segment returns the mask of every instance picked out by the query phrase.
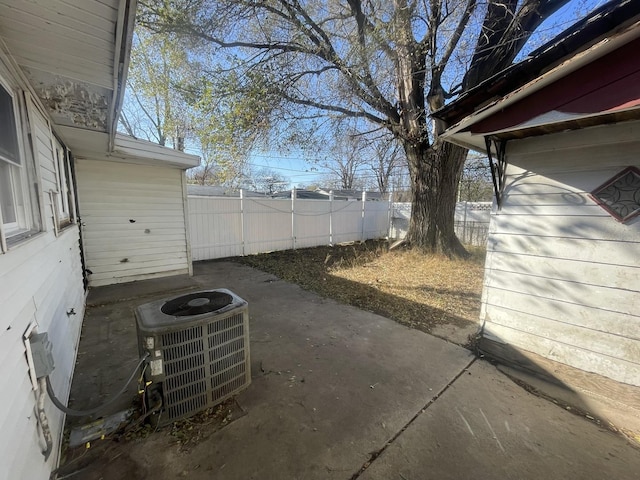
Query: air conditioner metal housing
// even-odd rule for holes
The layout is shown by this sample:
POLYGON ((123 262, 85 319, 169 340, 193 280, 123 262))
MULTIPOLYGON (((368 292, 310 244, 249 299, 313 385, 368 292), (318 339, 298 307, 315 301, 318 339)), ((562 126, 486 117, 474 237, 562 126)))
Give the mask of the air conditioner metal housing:
POLYGON ((140 305, 135 311, 140 355, 148 355, 144 371, 147 409, 154 407, 159 397, 162 401, 162 407, 152 420, 159 425, 166 425, 218 404, 248 387, 251 381, 249 339, 249 318, 247 302, 227 289, 215 289, 181 295, 140 305))

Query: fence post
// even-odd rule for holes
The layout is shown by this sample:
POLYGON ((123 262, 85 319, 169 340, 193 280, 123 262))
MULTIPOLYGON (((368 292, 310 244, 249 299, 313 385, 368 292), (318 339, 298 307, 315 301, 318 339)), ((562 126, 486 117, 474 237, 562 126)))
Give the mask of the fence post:
POLYGON ((388 219, 387 226, 388 224, 387 233, 387 240, 391 239, 392 231, 392 220, 393 196, 393 192, 390 192, 388 198, 388 219))
POLYGON ((296 242, 295 219, 295 214, 296 192, 296 188, 294 187, 291 191, 291 221, 292 243, 292 247, 295 251, 296 247, 296 242))
POLYGON ((471 243, 467 241, 467 215, 468 201, 465 201, 464 211, 463 222, 463 233, 462 238, 463 236, 463 242, 467 243, 471 243))
POLYGON ((334 194, 332 189, 329 193, 329 245, 333 247, 333 235, 332 214, 333 210, 334 194))
POLYGON ((366 195, 366 191, 363 191, 362 194, 362 234, 361 232, 362 241, 363 243, 366 239, 365 234, 365 215, 366 195))
POLYGON ((241 230, 242 252, 243 257, 246 255, 245 244, 245 226, 244 203, 244 190, 240 188, 240 210, 241 230))

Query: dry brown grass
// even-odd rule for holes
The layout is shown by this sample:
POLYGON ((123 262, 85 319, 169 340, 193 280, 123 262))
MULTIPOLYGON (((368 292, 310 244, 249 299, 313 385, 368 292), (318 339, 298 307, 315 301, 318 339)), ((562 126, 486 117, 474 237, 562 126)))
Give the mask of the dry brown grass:
POLYGON ((427 255, 411 250, 401 250, 388 251, 387 242, 368 242, 346 246, 322 247, 279 252, 236 258, 237 261, 270 273, 327 297, 385 316, 408 326, 429 332, 438 325, 447 324, 463 327, 471 322, 476 322, 479 314, 484 258, 484 252, 479 249, 474 249, 470 260, 450 260, 443 256, 427 255))

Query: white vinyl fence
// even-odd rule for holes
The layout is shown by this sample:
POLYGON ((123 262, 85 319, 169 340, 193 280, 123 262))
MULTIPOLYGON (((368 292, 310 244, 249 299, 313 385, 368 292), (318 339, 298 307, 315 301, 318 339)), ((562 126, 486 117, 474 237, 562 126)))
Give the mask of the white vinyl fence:
MULTIPOLYGON (((289 199, 275 199, 267 197, 210 197, 189 195, 188 202, 192 257, 193 261, 239 256, 279 250, 284 250, 382 238, 404 238, 408 229, 411 207, 410 203, 391 203, 384 201, 364 201, 289 199)), ((491 202, 461 202, 456 205, 455 222, 456 233, 464 244, 481 246, 486 244, 491 206, 491 202)))
POLYGON ((290 199, 274 199, 266 197, 216 197, 188 196, 189 222, 192 256, 194 261, 245 255, 266 252, 374 239, 387 237, 389 232, 391 204, 385 201, 361 201, 290 199))
MULTIPOLYGON (((486 245, 488 233, 490 215, 492 206, 492 202, 458 202, 455 209, 455 223, 454 225, 456 234, 463 244, 478 246, 482 246, 486 245)), ((401 239, 407 234, 411 212, 411 203, 394 203, 392 210, 390 232, 389 237, 397 239, 401 239)))

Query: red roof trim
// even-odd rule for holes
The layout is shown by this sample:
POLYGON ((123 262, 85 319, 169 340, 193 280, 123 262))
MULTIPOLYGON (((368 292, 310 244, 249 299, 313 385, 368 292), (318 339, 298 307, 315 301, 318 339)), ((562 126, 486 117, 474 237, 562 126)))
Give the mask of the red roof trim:
POLYGON ((636 39, 613 52, 583 67, 525 98, 486 118, 471 126, 470 131, 475 134, 484 134, 509 129, 526 123, 553 111, 571 114, 583 114, 590 115, 616 111, 640 105, 640 54, 640 39, 636 39))

